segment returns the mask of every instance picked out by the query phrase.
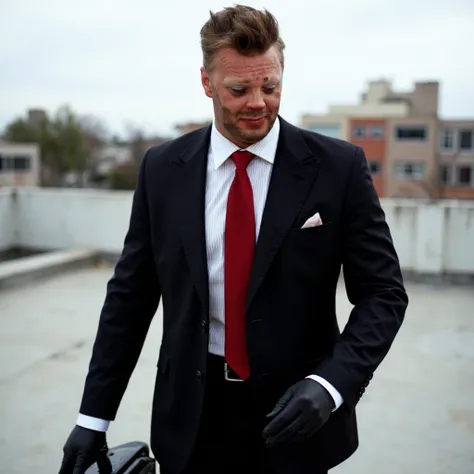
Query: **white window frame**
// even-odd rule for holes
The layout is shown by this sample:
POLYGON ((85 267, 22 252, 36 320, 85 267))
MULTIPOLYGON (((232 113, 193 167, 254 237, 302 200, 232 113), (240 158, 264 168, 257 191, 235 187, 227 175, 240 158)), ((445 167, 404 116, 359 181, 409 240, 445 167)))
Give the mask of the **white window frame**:
POLYGON ((370 137, 373 139, 383 139, 383 138, 385 135, 385 129, 383 126, 379 125, 371 125, 370 128, 370 137), (379 134, 374 134, 374 129, 376 130, 380 130, 382 132, 379 134))
POLYGON ((426 163, 419 161, 400 160, 395 162, 395 175, 398 180, 415 180, 419 181, 425 178, 426 172, 426 163), (405 168, 407 165, 411 166, 415 166, 419 165, 421 168, 421 173, 414 173, 410 175, 405 172, 405 168), (403 172, 400 170, 403 169, 403 172))
POLYGON ((456 153, 457 145, 457 140, 458 136, 457 129, 453 127, 444 127, 439 131, 438 144, 438 148, 440 153, 444 155, 451 155, 456 153), (452 142, 452 148, 443 148, 444 137, 448 132, 451 136, 452 142))

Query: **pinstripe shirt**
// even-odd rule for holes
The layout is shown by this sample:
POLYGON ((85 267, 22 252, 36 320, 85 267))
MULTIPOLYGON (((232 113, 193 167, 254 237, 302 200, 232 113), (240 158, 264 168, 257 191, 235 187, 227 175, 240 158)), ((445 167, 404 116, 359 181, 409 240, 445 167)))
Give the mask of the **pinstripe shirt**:
MULTIPOLYGON (((236 167, 230 156, 240 148, 221 135, 213 124, 211 134, 207 170, 207 181, 205 203, 205 221, 207 256, 209 279, 210 333, 209 352, 224 356, 224 235, 227 200, 230 187, 234 177, 236 167)), ((253 190, 256 233, 257 239, 260 227, 279 136, 279 123, 278 118, 269 133, 260 141, 245 149, 255 156, 249 164, 247 171, 253 190)))

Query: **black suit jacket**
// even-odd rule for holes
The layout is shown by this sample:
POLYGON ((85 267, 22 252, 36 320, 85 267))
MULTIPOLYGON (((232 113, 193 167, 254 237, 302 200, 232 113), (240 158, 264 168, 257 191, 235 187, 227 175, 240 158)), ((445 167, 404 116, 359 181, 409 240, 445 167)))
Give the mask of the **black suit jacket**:
MULTIPOLYGON (((319 453, 320 464, 329 468, 343 461, 356 450, 358 443, 355 407, 376 369, 387 353, 402 323, 408 302, 397 257, 388 227, 371 179, 363 150, 346 142, 299 129, 281 119, 281 131, 256 250, 247 308, 247 338, 252 377, 269 387, 269 408, 289 385, 311 373, 324 377, 343 395, 344 403, 308 445, 312 457, 319 453), (349 300, 354 306, 347 325, 341 334, 336 318, 335 293, 342 266, 349 300), (323 226, 301 230, 303 223, 316 212, 320 213, 323 226)), ((211 127, 206 127, 149 150, 142 161, 124 248, 108 286, 80 409, 81 413, 110 420, 115 418, 119 405, 142 348, 148 328, 161 298, 163 306, 163 337, 159 355, 152 416, 151 447, 160 464, 170 472, 180 472, 192 448, 201 414, 208 347, 209 310, 204 211, 206 167, 211 127)))

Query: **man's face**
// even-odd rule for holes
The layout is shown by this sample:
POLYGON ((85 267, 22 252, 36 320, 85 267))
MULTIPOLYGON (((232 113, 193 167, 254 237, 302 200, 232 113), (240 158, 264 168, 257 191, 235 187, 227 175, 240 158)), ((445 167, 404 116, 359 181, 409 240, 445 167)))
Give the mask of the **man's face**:
POLYGON ((282 68, 279 53, 275 46, 263 54, 252 56, 243 56, 233 49, 222 49, 216 54, 210 72, 201 67, 201 79, 206 95, 213 100, 216 127, 224 136, 240 147, 244 148, 262 139, 270 130, 278 115, 280 103, 282 74, 282 68))

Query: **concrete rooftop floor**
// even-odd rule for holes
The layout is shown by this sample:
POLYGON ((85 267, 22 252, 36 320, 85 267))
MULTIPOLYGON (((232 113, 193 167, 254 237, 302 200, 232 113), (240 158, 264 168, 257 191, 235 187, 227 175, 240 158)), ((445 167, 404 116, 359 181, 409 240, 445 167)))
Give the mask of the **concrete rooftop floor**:
MULTIPOLYGON (((358 407, 361 446, 354 456, 331 472, 335 474, 474 474, 474 287, 433 286, 406 283, 411 301, 405 322, 391 351, 375 375, 358 407)), ((112 272, 111 268, 100 267, 77 270, 22 286, 0 291, 0 473, 14 474, 58 472, 65 440, 74 425, 99 313, 105 293, 105 285, 112 272)), ((143 352, 122 403, 117 420, 111 426, 108 437, 110 446, 134 440, 148 441, 151 399, 161 334, 161 309, 151 327, 143 352)), ((343 326, 351 308, 341 284, 337 302, 343 326)))

